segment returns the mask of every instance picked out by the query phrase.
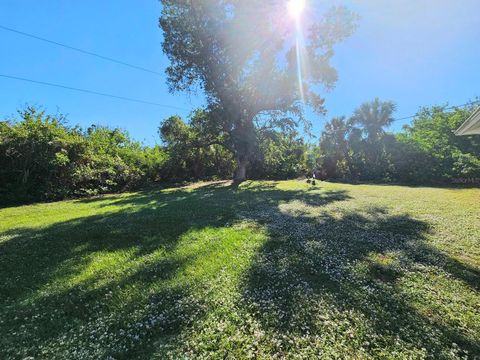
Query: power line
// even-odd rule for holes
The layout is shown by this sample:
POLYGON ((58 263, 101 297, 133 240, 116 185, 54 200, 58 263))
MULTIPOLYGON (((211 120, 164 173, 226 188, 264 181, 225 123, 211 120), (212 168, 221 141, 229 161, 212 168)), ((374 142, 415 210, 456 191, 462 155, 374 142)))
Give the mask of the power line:
POLYGON ((175 109, 184 111, 185 109, 169 105, 162 104, 148 101, 126 97, 109 94, 95 91, 91 90, 78 88, 47 82, 35 80, 19 77, 1 74, 0 73, 0 77, 27 82, 38 84, 46 86, 54 87, 76 91, 96 95, 113 98, 121 100, 140 103, 162 107, 175 109))
POLYGON ((78 48, 64 44, 35 35, 14 29, 1 25, 0 24, 0 29, 12 32, 23 36, 28 37, 45 42, 58 46, 62 47, 88 55, 96 57, 106 61, 108 61, 125 66, 138 70, 162 76, 163 74, 159 72, 135 65, 119 60, 89 51, 78 48))
MULTIPOLYGON (((27 82, 53 87, 61 88, 95 95, 113 98, 121 100, 140 103, 179 110, 186 111, 186 109, 169 105, 162 104, 148 101, 126 97, 105 93, 95 91, 86 89, 77 88, 64 85, 41 81, 19 77, 2 74, 0 74, 0 77, 27 82)), ((459 105, 457 105, 445 108, 444 110, 450 110, 480 103, 480 100, 471 102, 459 105)), ((393 122, 395 122, 414 118, 414 117, 418 116, 418 111, 416 114, 400 118, 394 119, 393 122)))
MULTIPOLYGON (((448 108, 444 108, 444 110, 452 110, 458 108, 464 107, 475 104, 480 103, 480 100, 476 100, 478 101, 475 101, 459 105, 447 107, 448 108)), ((418 117, 418 111, 416 114, 409 116, 396 119, 393 120, 393 122, 410 119, 415 118, 417 115, 418 117)))

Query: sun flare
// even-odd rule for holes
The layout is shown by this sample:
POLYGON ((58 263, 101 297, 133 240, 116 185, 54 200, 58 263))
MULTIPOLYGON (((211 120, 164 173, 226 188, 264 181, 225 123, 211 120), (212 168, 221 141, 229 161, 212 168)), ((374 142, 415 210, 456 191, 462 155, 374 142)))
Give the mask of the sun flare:
POLYGON ((291 16, 297 19, 300 17, 305 7, 305 0, 289 0, 288 3, 288 10, 291 16))

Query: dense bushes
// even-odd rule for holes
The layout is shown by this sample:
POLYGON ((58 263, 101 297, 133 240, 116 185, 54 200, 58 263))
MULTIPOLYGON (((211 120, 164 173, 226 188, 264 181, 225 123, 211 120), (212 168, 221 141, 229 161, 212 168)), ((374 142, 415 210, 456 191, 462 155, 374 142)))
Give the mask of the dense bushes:
POLYGON ((163 142, 165 151, 168 153, 168 159, 165 163, 163 171, 164 173, 164 179, 175 180, 187 180, 224 178, 230 178, 234 170, 235 165, 232 153, 222 145, 206 136, 203 127, 206 114, 203 110, 198 110, 193 112, 190 120, 187 124, 179 116, 173 116, 163 121, 159 129, 159 135, 163 142))
MULTIPOLYGON (((170 157, 165 166, 165 172, 169 178, 195 180, 193 179, 230 178, 235 170, 236 165, 234 156, 235 152, 231 145, 231 138, 224 129, 223 125, 210 112, 201 109, 193 111, 188 122, 183 121, 179 116, 174 116, 163 121, 159 129, 160 136, 170 157)), ((305 162, 306 145, 303 140, 293 128, 278 128, 268 126, 254 129, 255 139, 249 140, 249 146, 255 150, 248 164, 248 174, 251 179, 283 179, 296 177, 305 173, 308 168, 305 162)))
POLYGON ((1 178, 0 195, 5 201, 28 200, 51 198, 64 196, 72 175, 73 168, 72 163, 78 161, 78 155, 84 151, 84 144, 81 133, 77 128, 71 129, 64 126, 64 118, 47 115, 32 108, 28 108, 20 113, 21 122, 0 122, 0 174, 1 178))
POLYGON ((19 112, 20 121, 4 121, 0 123, 0 199, 1 203, 58 199, 73 196, 82 196, 123 190, 135 187, 148 180, 156 179, 166 158, 165 152, 159 148, 145 148, 138 143, 131 140, 125 132, 120 130, 93 126, 84 131, 77 127, 68 127, 63 116, 53 116, 32 107, 19 112))
MULTIPOLYGON (((150 182, 163 181, 186 181, 202 179, 231 178, 235 167, 233 153, 205 110, 195 110, 187 123, 175 115, 161 123, 159 131, 163 146, 147 147, 131 139, 125 131, 92 125, 88 130, 68 126, 64 117, 57 115, 49 115, 30 106, 19 112, 19 119, 0 122, 0 203, 38 201, 84 196, 133 189, 150 182)), ((360 107, 351 118, 335 118, 326 124, 318 145, 308 144, 294 131, 272 128, 256 132, 256 158, 248 164, 250 177, 260 179, 286 179, 316 172, 321 178, 363 181, 417 183, 415 184, 477 182, 480 177, 480 136, 457 137, 453 133, 470 115, 472 108, 448 110, 444 107, 425 108, 401 133, 391 134, 385 132, 385 128, 393 121, 392 116, 395 106, 390 102, 376 100, 360 107)))
POLYGON ((271 130, 258 135, 258 154, 255 160, 250 165, 248 173, 252 174, 252 178, 259 179, 284 179, 295 178, 308 172, 308 166, 305 159, 306 149, 303 139, 298 136, 295 132, 284 133, 284 132, 271 130))
MULTIPOLYGON (((480 178, 480 136, 457 136, 453 133, 470 115, 473 108, 457 109, 447 112, 444 107, 424 108, 413 121, 411 125, 404 128, 404 132, 396 136, 397 145, 405 150, 409 164, 412 181, 421 182, 461 182, 470 179, 480 178)), ((396 176, 401 178, 402 172, 400 166, 396 166, 396 176)))
POLYGON ((351 118, 336 118, 327 123, 321 137, 319 147, 320 159, 315 166, 325 178, 332 178, 359 181, 398 182, 419 184, 469 182, 477 182, 480 177, 480 136, 457 136, 453 133, 471 114, 473 107, 451 110, 441 106, 422 109, 409 126, 405 126, 402 132, 394 134, 387 134, 384 129, 393 122, 392 114, 395 108, 392 103, 376 100, 360 107, 351 118))

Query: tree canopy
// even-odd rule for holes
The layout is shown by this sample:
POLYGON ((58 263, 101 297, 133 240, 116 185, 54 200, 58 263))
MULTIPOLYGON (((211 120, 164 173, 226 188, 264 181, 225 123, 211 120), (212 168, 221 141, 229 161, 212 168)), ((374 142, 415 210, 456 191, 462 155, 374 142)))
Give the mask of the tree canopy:
POLYGON ((317 112, 324 112, 324 102, 316 90, 319 84, 331 89, 338 77, 330 64, 334 45, 351 34, 355 27, 355 15, 342 7, 334 7, 320 18, 310 19, 300 30, 300 25, 286 15, 286 2, 282 0, 261 1, 247 0, 162 0, 163 9, 160 24, 164 34, 163 50, 172 64, 167 68, 168 82, 171 91, 180 91, 201 89, 206 94, 210 115, 209 119, 217 125, 224 146, 233 153, 237 163, 234 180, 241 181, 246 178, 246 169, 257 148, 257 129, 302 126, 308 130, 309 124, 303 113, 303 106, 310 106, 317 112), (303 30, 305 36, 298 42, 298 35, 303 30))
MULTIPOLYGON (((34 107, 27 107, 19 111, 17 118, 0 121, 0 204, 5 203, 59 199, 127 190, 154 183, 177 182, 228 178, 235 169, 235 156, 223 145, 224 141, 214 130, 218 124, 211 119, 209 110, 197 109, 186 120, 174 115, 161 122, 159 132, 162 144, 153 146, 145 146, 131 139, 124 130, 93 125, 86 129, 69 126, 65 116, 47 113, 34 107)), ((418 184, 480 183, 480 136, 457 137, 452 133, 474 110, 473 106, 451 109, 444 105, 422 109, 412 122, 400 132, 389 133, 384 120, 379 127, 370 123, 378 124, 378 116, 364 116, 360 122, 355 111, 353 115, 334 118, 327 122, 317 145, 307 142, 300 133, 293 130, 255 128, 257 150, 249 165, 253 179, 285 179, 306 176, 315 172, 322 178, 356 181, 395 182, 418 184)), ((392 103, 375 100, 359 108, 388 108, 386 119, 391 118, 392 103)))

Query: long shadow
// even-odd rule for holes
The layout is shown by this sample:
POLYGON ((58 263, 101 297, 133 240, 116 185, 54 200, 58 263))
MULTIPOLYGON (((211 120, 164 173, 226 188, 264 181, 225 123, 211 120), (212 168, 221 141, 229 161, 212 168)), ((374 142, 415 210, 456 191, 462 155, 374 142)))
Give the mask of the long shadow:
POLYGON ((348 199, 345 191, 320 192, 314 191, 277 190, 274 186, 251 186, 246 189, 212 185, 197 190, 181 189, 164 192, 142 192, 129 195, 77 201, 84 203, 88 201, 92 209, 110 207, 111 211, 104 214, 80 218, 40 228, 16 228, 0 234, 3 239, 0 243, 0 273, 2 277, 0 284, 0 317, 3 336, 0 340, 0 351, 5 357, 18 358, 54 355, 58 357, 59 342, 64 342, 65 351, 79 345, 85 359, 92 356, 121 358, 148 358, 155 350, 154 343, 181 333, 182 329, 208 310, 208 305, 196 304, 190 283, 173 284, 170 282, 200 254, 184 257, 174 255, 182 235, 194 230, 225 227, 238 220, 238 213, 247 214, 260 207, 277 208, 280 204, 296 199, 315 206, 348 199), (98 253, 114 253, 125 250, 132 258, 147 257, 157 252, 165 252, 167 260, 157 259, 140 269, 133 269, 120 278, 103 271, 92 274, 71 288, 61 280, 70 279, 85 270, 98 253), (86 331, 92 332, 92 343, 80 345, 74 343, 76 337, 86 331), (133 285, 147 294, 140 304, 129 295, 133 285), (116 348, 121 337, 127 337, 130 347, 128 351, 116 348), (117 333, 118 338, 101 338, 101 333, 117 333), (121 298, 122 306, 117 305, 114 297, 121 298), (138 338, 151 340, 138 345, 138 338), (58 288, 51 288, 54 283, 59 283, 58 288))
POLYGON ((399 186, 411 188, 420 188, 443 189, 457 190, 470 189, 480 189, 480 183, 457 183, 437 182, 423 183, 401 182, 370 181, 366 180, 365 181, 343 180, 328 179, 324 181, 327 181, 333 183, 347 184, 352 185, 371 185, 388 187, 399 186))
POLYGON ((291 332, 305 335, 305 323, 311 333, 321 334, 325 330, 318 321, 319 314, 310 301, 320 297, 345 314, 351 311, 360 313, 375 332, 384 336, 384 343, 370 344, 390 348, 397 338, 413 347, 426 347, 431 357, 442 358, 449 349, 447 343, 455 342, 471 354, 480 353, 480 343, 454 324, 446 325, 418 312, 398 285, 406 275, 420 266, 439 269, 477 291, 480 280, 479 271, 465 265, 430 246, 426 240, 429 229, 428 224, 405 215, 391 215, 386 208, 373 208, 334 214, 321 210, 328 204, 351 199, 346 191, 324 191, 314 188, 310 191, 278 190, 275 183, 255 183, 239 188, 213 184, 194 190, 184 188, 162 192, 148 191, 133 194, 77 201, 93 208, 113 209, 105 214, 81 218, 41 228, 17 228, 1 234, 0 251, 0 323, 4 336, 0 338, 0 353, 7 358, 44 357, 61 357, 59 350, 78 350, 80 358, 147 359, 153 357, 159 345, 170 344, 172 339, 206 315, 212 305, 195 294, 195 283, 172 281, 196 259, 209 254, 200 253, 177 256, 176 250, 183 235, 191 231, 229 226, 240 218, 264 224, 270 238, 258 252, 244 280, 242 305, 266 327, 280 333, 291 332), (51 290, 49 286, 60 279, 70 279, 85 270, 97 253, 114 253, 125 250, 133 259, 163 254, 140 267, 126 270, 118 278, 107 271, 95 273, 71 287, 51 290), (394 266, 373 261, 372 256, 388 258, 392 252, 398 255, 398 264, 394 266), (78 344, 77 336, 92 333, 92 342, 78 344), (145 293, 140 301, 132 293, 145 293), (355 268, 356 264, 365 265, 361 270, 355 268))
POLYGON ((366 337, 361 342, 372 357, 380 356, 377 350, 393 351, 396 342, 401 341, 411 348, 425 348, 429 357, 439 359, 448 357, 452 350, 452 343, 457 343, 459 355, 480 354, 480 339, 467 334, 460 325, 450 322, 441 322, 419 312, 409 301, 411 296, 398 285, 408 273, 422 267, 443 272, 467 285, 474 291, 478 291, 480 282, 480 272, 452 258, 429 245, 426 238, 429 231, 428 224, 406 215, 390 215, 387 209, 375 208, 346 212, 338 214, 312 213, 311 209, 292 208, 270 209, 250 216, 262 220, 269 232, 269 239, 259 252, 244 282, 243 306, 254 314, 266 331, 272 330, 278 334, 293 333, 303 336, 311 334, 321 334, 328 331, 319 316, 330 316, 327 306, 324 313, 316 307, 323 301, 344 314, 355 313, 363 317, 376 334, 376 344, 366 337), (389 259, 393 257, 395 264, 378 262, 373 259, 389 259))

